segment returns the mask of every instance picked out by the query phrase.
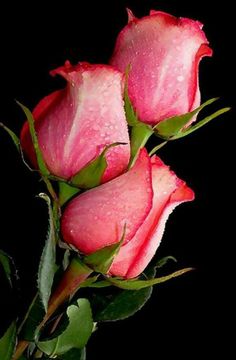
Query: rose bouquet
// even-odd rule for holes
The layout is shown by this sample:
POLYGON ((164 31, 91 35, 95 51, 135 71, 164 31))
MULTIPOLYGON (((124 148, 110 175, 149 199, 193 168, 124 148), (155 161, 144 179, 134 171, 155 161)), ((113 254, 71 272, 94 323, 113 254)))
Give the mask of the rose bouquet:
MULTIPOLYGON (((176 260, 169 256, 159 259, 154 256, 162 238, 167 218, 177 205, 194 199, 194 191, 171 170, 157 155, 159 149, 174 141, 190 134, 229 109, 223 108, 198 121, 200 111, 218 99, 211 99, 201 105, 198 78, 198 69, 201 58, 212 55, 207 39, 199 22, 184 18, 178 19, 164 12, 151 11, 149 16, 138 19, 128 10, 128 23, 118 36, 113 54, 109 65, 81 63, 72 66, 68 60, 65 65, 51 72, 52 76, 59 75, 66 80, 66 87, 43 98, 31 113, 29 109, 19 103, 27 119, 19 137, 5 125, 1 124, 13 141, 25 165, 32 171, 37 172, 46 190, 38 196, 45 201, 49 216, 49 228, 38 271, 37 292, 26 314, 13 322, 0 340, 0 360, 50 358, 82 360, 86 358, 85 347, 91 335, 99 326, 99 322, 119 320, 132 315, 144 305, 150 297, 153 286, 188 272, 192 268, 184 268, 167 275, 161 275, 161 269, 168 260, 176 260), (156 138, 156 146, 148 153, 146 145, 150 137, 156 138)), ((0 262, 11 284, 12 269, 11 258, 4 252, 0 251, 0 262)))

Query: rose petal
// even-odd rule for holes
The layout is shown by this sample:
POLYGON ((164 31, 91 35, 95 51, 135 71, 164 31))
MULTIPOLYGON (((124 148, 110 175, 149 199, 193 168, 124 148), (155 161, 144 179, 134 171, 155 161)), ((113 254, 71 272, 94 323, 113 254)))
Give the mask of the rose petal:
POLYGON ((98 250, 119 241, 121 237, 126 223, 126 229, 125 242, 127 242, 133 237, 152 207, 152 195, 153 197, 151 178, 151 166, 150 159, 145 149, 142 149, 133 168, 126 173, 107 183, 86 192, 71 201, 65 210, 62 219, 62 233, 65 241, 72 244, 81 251, 87 254, 98 250))
POLYGON ((200 99, 198 85, 198 67, 201 57, 206 56, 211 56, 212 52, 206 45, 208 42, 204 33, 201 29, 199 22, 184 18, 177 19, 173 16, 163 12, 159 12, 151 11, 151 15, 138 20, 130 20, 129 24, 121 31, 118 37, 111 63, 123 72, 131 65, 128 87, 131 101, 138 114, 141 121, 151 124, 155 124, 166 118, 189 112, 198 105, 200 99), (204 43, 205 52, 200 51, 204 43))
POLYGON ((138 276, 146 267, 154 255, 160 243, 164 230, 166 221, 169 215, 177 205, 183 202, 193 200, 194 194, 192 190, 186 186, 184 182, 177 178, 175 174, 158 158, 155 155, 152 159, 152 177, 154 193, 152 209, 134 237, 128 243, 123 246, 115 259, 110 270, 111 274, 128 278, 132 278, 138 276))
MULTIPOLYGON (((98 65, 80 64, 74 67, 67 62, 65 66, 53 71, 53 75, 58 73, 67 79, 68 83, 66 89, 50 95, 41 101, 34 112, 39 143, 46 163, 49 169, 53 174, 67 179, 71 177, 101 153, 105 146, 117 142, 127 143, 110 149, 106 155, 108 166, 102 180, 106 181, 124 172, 128 165, 130 153, 128 130, 125 116, 122 96, 123 88, 123 77, 121 73, 106 65, 98 65)), ((23 148, 32 159, 33 148, 29 144, 29 138, 25 126, 21 136, 23 148)))

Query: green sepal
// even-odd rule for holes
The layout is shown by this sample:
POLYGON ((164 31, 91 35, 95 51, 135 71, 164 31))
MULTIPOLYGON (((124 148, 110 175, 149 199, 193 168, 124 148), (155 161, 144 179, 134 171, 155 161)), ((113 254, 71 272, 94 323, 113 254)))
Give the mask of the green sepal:
POLYGON ((62 206, 74 196, 80 192, 80 189, 76 187, 72 186, 69 184, 65 182, 61 182, 61 181, 58 183, 59 187, 59 200, 60 206, 62 206))
POLYGON ((136 160, 139 153, 139 150, 145 146, 148 140, 153 133, 153 131, 152 127, 146 124, 140 122, 140 123, 136 125, 131 128, 131 156, 129 164, 129 168, 131 168, 134 164, 136 160))
POLYGON ((167 262, 171 261, 169 260, 176 262, 177 262, 177 259, 175 257, 171 256, 166 256, 162 258, 157 261, 155 267, 157 269, 161 268, 167 264, 167 262))
POLYGON ((101 281, 94 282, 87 284, 87 287, 92 288, 102 288, 111 287, 112 285, 109 281, 105 280, 101 280, 101 281))
POLYGON ((16 327, 16 323, 14 322, 13 321, 6 331, 3 336, 0 340, 0 350, 1 360, 12 360, 12 357, 15 349, 16 341, 16 333, 17 335, 16 327))
POLYGON ((82 284, 81 282, 80 288, 91 287, 91 285, 95 283, 97 280, 99 276, 100 275, 97 275, 90 277, 86 279, 82 284))
POLYGON ((108 281, 113 285, 126 290, 138 290, 142 289, 158 284, 165 282, 171 279, 179 276, 185 274, 185 273, 193 270, 193 268, 184 268, 166 276, 161 277, 147 280, 132 279, 130 280, 123 280, 111 278, 107 278, 108 281))
POLYGON ((73 349, 83 349, 92 333, 93 329, 93 324, 92 313, 89 301, 86 299, 78 299, 76 303, 71 305, 67 309, 67 314, 69 321, 67 328, 57 337, 50 340, 44 341, 40 341, 37 345, 39 349, 48 355, 52 357, 57 355, 61 355, 73 349))
POLYGON ((46 177, 50 175, 50 174, 49 170, 48 170, 43 158, 42 153, 39 146, 37 135, 34 125, 34 119, 32 114, 30 110, 25 106, 19 102, 17 100, 17 103, 21 108, 25 114, 27 118, 29 126, 29 128, 36 156, 39 170, 42 175, 46 177))
POLYGON ((117 142, 106 146, 100 155, 83 168, 75 175, 71 178, 70 182, 72 185, 81 189, 87 189, 95 187, 99 185, 100 185, 102 177, 107 167, 107 162, 105 156, 108 150, 113 147, 120 145, 126 145, 125 143, 117 142))
POLYGON ((132 105, 131 101, 128 94, 128 78, 131 65, 127 66, 125 73, 125 80, 124 99, 124 106, 126 117, 127 122, 129 126, 134 126, 139 124, 138 116, 132 105))
POLYGON ((51 294, 51 290, 56 269, 56 236, 54 224, 54 216, 52 211, 50 198, 46 194, 42 193, 38 196, 46 201, 48 207, 49 217, 49 226, 48 233, 45 245, 41 256, 38 273, 38 286, 40 297, 42 301, 45 311, 47 311, 48 302, 51 294))
POLYGON ((124 96, 124 100, 126 117, 128 125, 131 126, 131 137, 130 141, 131 151, 131 156, 129 164, 129 168, 132 167, 135 162, 139 152, 139 150, 145 146, 148 140, 153 133, 153 131, 152 127, 140 121, 139 122, 138 116, 133 107, 128 94, 128 73, 129 69, 127 69, 126 74, 126 80, 124 96))
POLYGON ((0 122, 0 127, 2 127, 8 134, 11 138, 18 152, 21 153, 21 149, 20 140, 16 134, 9 128, 7 126, 0 122))
POLYGON ((219 98, 214 98, 205 102, 200 106, 194 110, 185 114, 169 118, 160 122, 153 128, 158 136, 159 136, 165 139, 169 139, 175 136, 181 132, 185 125, 187 125, 192 118, 202 110, 202 109, 216 101, 219 98))
POLYGON ((120 241, 116 243, 109 246, 107 246, 89 255, 84 258, 84 262, 95 271, 104 274, 106 274, 111 266, 113 261, 115 257, 118 253, 123 242, 125 237, 126 227, 125 225, 124 228, 122 236, 120 241))
POLYGON ((171 140, 175 140, 186 136, 197 130, 203 126, 208 123, 212 120, 223 114, 227 112, 232 109, 229 107, 225 107, 227 108, 223 108, 210 115, 206 117, 202 120, 198 122, 194 125, 190 126, 190 127, 185 129, 173 137, 171 140))
POLYGON ((168 141, 165 141, 161 143, 156 146, 149 152, 149 156, 155 155, 154 154, 168 143, 168 141))

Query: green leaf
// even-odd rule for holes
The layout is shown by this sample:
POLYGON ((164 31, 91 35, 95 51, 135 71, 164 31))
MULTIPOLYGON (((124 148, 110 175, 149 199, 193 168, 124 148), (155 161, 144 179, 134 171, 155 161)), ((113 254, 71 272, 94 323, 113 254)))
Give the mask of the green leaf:
POLYGON ((95 321, 115 321, 124 319, 129 317, 135 314, 139 310, 143 307, 150 297, 152 293, 152 287, 147 288, 136 291, 123 290, 117 294, 112 296, 112 298, 107 299, 106 304, 103 304, 103 308, 95 314, 95 321))
POLYGON ((85 189, 92 188, 99 185, 101 182, 102 177, 107 167, 107 162, 105 156, 108 150, 113 147, 120 145, 126 145, 125 143, 117 142, 116 142, 105 147, 101 154, 94 160, 92 161, 82 169, 76 175, 72 177, 71 181, 70 181, 72 185, 82 189, 85 189))
POLYGON ((82 349, 73 349, 69 351, 62 355, 60 355, 56 358, 59 360, 86 360, 86 349, 84 348, 82 349))
POLYGON ((0 250, 0 262, 2 266, 5 273, 7 279, 11 287, 13 287, 13 282, 12 280, 13 276, 16 276, 16 271, 14 263, 12 258, 4 252, 5 251, 0 250))
POLYGON ((37 338, 38 334, 38 327, 39 325, 42 321, 45 315, 45 311, 41 300, 39 296, 39 294, 37 294, 33 300, 24 319, 22 324, 18 331, 19 331, 22 339, 33 342, 37 338))
POLYGON ((129 290, 138 290, 152 286, 158 284, 165 282, 171 279, 179 276, 185 274, 185 273, 193 270, 193 268, 184 268, 166 276, 161 277, 153 279, 145 280, 134 279, 128 280, 122 280, 111 278, 107 278, 108 281, 115 286, 116 286, 122 289, 129 290))
POLYGON ((51 356, 60 355, 65 353, 74 348, 79 349, 83 349, 92 333, 93 328, 93 324, 92 313, 89 301, 86 299, 79 299, 76 305, 70 305, 67 309, 67 315, 69 319, 69 324, 65 331, 60 335, 56 338, 46 341, 42 341, 37 344, 40 350, 51 356))
POLYGON ((90 267, 94 269, 96 271, 101 273, 106 274, 112 264, 113 261, 116 255, 117 255, 124 240, 126 230, 126 226, 124 226, 124 228, 122 236, 120 241, 116 243, 109 246, 107 246, 89 255, 84 258, 84 262, 90 267))
POLYGON ((0 356, 1 360, 12 360, 12 356, 15 348, 16 342, 16 324, 17 323, 13 322, 12 323, 7 330, 3 336, 0 340, 0 356))
POLYGON ((158 136, 159 136, 165 139, 168 139, 180 133, 182 128, 192 119, 192 117, 199 113, 202 109, 216 101, 219 98, 214 98, 207 101, 200 106, 194 110, 188 113, 182 115, 169 118, 157 124, 154 128, 157 132, 158 136))
POLYGON ((134 164, 137 158, 140 149, 144 147, 146 144, 148 140, 153 133, 153 129, 150 126, 143 123, 139 123, 139 124, 132 127, 131 132, 131 156, 129 165, 129 169, 134 164))
POLYGON ((221 115, 227 112, 232 109, 230 107, 226 107, 217 111, 211 115, 208 116, 194 125, 184 130, 172 138, 172 140, 178 139, 188 135, 193 132, 197 130, 212 120, 221 115))
POLYGON ((75 195, 79 193, 80 191, 80 189, 76 187, 74 187, 65 182, 59 182, 59 201, 61 206, 62 206, 68 201, 75 195))
POLYGON ((44 341, 51 340, 55 338, 58 338, 61 334, 65 332, 65 331, 69 325, 69 319, 66 313, 61 313, 63 314, 58 315, 58 317, 54 319, 59 322, 54 332, 50 333, 50 337, 49 335, 46 339, 44 337, 44 341))
POLYGON ((34 125, 34 119, 32 114, 30 110, 25 106, 19 102, 17 100, 17 104, 21 107, 25 114, 27 118, 29 124, 29 128, 36 156, 39 169, 41 174, 46 177, 50 175, 50 173, 45 164, 39 145, 36 132, 34 125))
POLYGON ((0 127, 2 127, 8 134, 11 138, 13 142, 16 147, 18 152, 20 153, 21 151, 20 141, 17 135, 10 129, 2 123, 0 121, 0 127))
POLYGON ((42 193, 38 196, 45 200, 48 206, 49 216, 49 228, 47 237, 46 241, 40 261, 39 269, 38 274, 38 285, 40 297, 42 301, 45 311, 47 311, 48 301, 50 297, 55 272, 56 268, 56 242, 54 224, 54 219, 50 199, 46 194, 42 193))

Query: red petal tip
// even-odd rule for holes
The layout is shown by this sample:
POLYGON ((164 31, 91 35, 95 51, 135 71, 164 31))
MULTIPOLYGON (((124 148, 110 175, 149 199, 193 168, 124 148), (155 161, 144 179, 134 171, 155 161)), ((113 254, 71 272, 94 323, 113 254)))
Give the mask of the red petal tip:
POLYGON ((150 10, 150 11, 149 15, 153 16, 151 15, 156 15, 160 12, 156 10, 150 10))
POLYGON ((136 18, 132 11, 128 8, 126 8, 126 9, 128 16, 128 23, 129 23, 135 20, 136 18))
POLYGON ((203 22, 202 24, 201 22, 197 20, 196 23, 199 27, 201 29, 202 29, 204 25, 203 26, 203 22))

